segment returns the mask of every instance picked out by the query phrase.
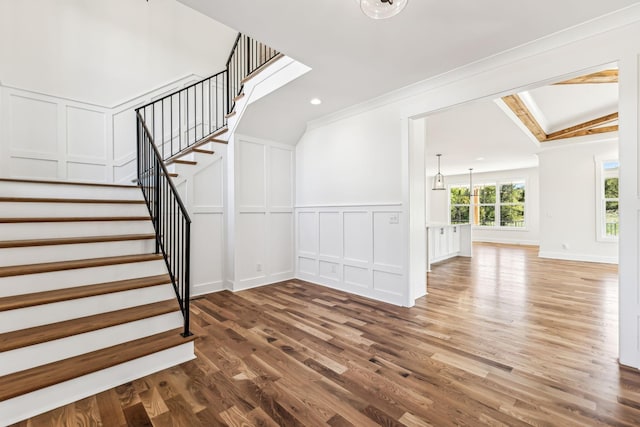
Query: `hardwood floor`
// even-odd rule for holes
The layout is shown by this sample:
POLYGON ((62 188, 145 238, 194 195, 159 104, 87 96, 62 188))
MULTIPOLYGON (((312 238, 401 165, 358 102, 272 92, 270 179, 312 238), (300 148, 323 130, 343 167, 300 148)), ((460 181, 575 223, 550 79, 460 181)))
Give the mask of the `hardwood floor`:
POLYGON ((474 259, 458 258, 434 265, 429 277, 429 294, 410 309, 396 307, 295 280, 239 293, 221 292, 193 302, 193 317, 198 359, 121 386, 18 424, 22 426, 219 426, 371 426, 446 426, 450 425, 541 426, 640 425, 640 372, 617 365, 617 266, 537 259, 537 248, 475 244, 474 259))

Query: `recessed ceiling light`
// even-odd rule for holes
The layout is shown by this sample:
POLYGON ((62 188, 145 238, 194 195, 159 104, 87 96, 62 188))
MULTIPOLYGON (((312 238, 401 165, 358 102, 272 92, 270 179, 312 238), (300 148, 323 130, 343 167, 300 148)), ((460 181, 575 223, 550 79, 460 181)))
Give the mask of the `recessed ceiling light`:
POLYGON ((310 100, 310 103, 313 105, 319 105, 323 102, 318 98, 314 98, 310 100))
POLYGON ((483 157, 478 157, 474 160, 478 161, 482 161, 486 159, 483 157))

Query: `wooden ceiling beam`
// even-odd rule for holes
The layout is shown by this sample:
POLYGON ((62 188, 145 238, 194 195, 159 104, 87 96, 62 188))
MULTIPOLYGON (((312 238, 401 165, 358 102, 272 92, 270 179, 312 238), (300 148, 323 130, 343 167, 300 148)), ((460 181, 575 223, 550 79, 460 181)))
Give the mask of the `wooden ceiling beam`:
POLYGON ((573 126, 548 134, 546 138, 547 141, 566 138, 576 136, 575 134, 585 130, 593 129, 604 124, 610 123, 614 121, 618 120, 618 112, 610 114, 573 126))
POLYGON ((547 135, 535 118, 517 94, 514 94, 503 97, 502 99, 505 103, 519 119, 540 142, 543 142, 547 140, 547 135))
POLYGON ((587 129, 582 130, 553 139, 548 139, 547 142, 556 141, 560 139, 572 138, 575 137, 591 135, 610 132, 616 132, 619 130, 619 126, 617 125, 606 126, 587 129))
POLYGON ((618 69, 612 69, 610 70, 605 70, 583 76, 581 76, 561 82, 555 83, 556 85, 575 84, 591 84, 614 83, 618 83, 618 69))

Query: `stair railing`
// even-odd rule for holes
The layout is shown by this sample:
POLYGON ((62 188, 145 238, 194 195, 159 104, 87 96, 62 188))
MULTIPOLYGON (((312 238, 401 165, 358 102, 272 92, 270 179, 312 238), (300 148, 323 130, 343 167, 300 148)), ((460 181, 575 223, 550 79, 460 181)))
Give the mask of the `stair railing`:
POLYGON ((280 53, 246 35, 238 34, 226 64, 226 69, 136 109, 137 137, 138 183, 141 187, 155 228, 155 252, 163 254, 184 318, 183 336, 191 335, 189 326, 190 272, 190 218, 165 166, 165 162, 181 156, 195 146, 202 144, 218 134, 227 126, 228 113, 233 111, 237 98, 242 92, 248 76, 264 67, 280 53))
POLYGON ((138 184, 141 188, 155 228, 155 252, 163 255, 184 319, 183 337, 190 336, 190 314, 189 310, 190 298, 190 230, 191 220, 183 203, 170 177, 160 153, 154 142, 152 134, 145 123, 143 116, 137 111, 137 138, 138 184))
POLYGON ((237 96, 241 94, 247 77, 261 69, 279 54, 276 50, 244 34, 238 34, 226 64, 226 69, 136 109, 146 124, 163 160, 166 161, 181 156, 191 148, 207 141, 227 126, 227 115, 233 111, 237 96))

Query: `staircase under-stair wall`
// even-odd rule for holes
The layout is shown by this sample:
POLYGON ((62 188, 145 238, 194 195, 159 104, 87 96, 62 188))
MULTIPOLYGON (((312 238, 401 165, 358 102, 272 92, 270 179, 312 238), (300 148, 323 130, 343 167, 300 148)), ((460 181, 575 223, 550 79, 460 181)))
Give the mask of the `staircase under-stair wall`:
POLYGON ((183 317, 162 255, 155 253, 155 236, 152 222, 140 188, 136 186, 81 184, 0 179, 0 388, 0 425, 9 424, 188 360, 194 358, 193 337, 183 337, 183 317))

